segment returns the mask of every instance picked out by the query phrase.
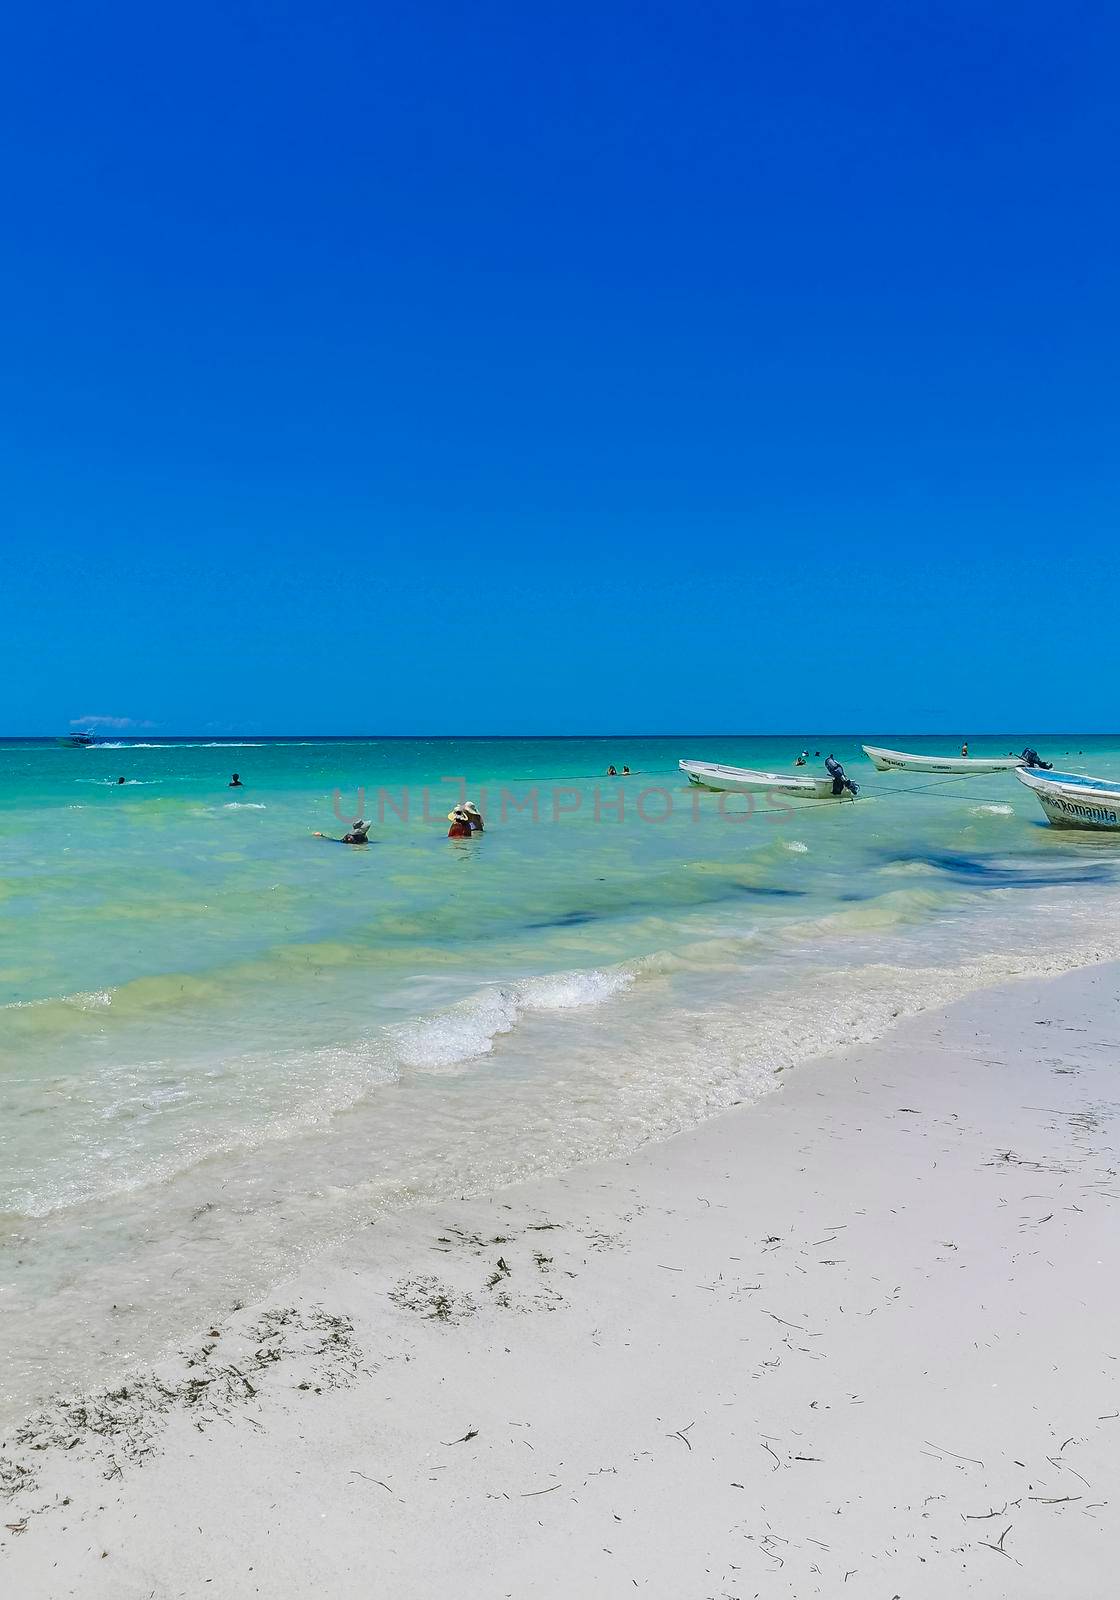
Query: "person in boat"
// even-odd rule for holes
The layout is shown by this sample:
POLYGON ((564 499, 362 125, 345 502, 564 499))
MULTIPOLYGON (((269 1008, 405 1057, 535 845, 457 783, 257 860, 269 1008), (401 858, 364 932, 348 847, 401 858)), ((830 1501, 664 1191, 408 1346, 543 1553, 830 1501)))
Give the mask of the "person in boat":
POLYGON ((451 825, 448 831, 448 838, 469 838, 472 834, 472 829, 470 815, 464 806, 457 806, 448 816, 451 825))
POLYGON ((860 786, 847 777, 841 765, 830 752, 824 763, 826 771, 833 780, 833 796, 840 796, 846 788, 855 798, 858 794, 860 786))
POLYGON ((472 833, 480 833, 484 831, 484 821, 477 805, 472 801, 465 801, 460 809, 467 814, 472 833))
POLYGON ((361 819, 355 819, 349 831, 338 840, 321 832, 315 831, 313 837, 327 839, 331 842, 339 842, 350 845, 363 845, 368 844, 368 833, 372 823, 361 819))
POLYGON ((243 787, 239 774, 235 772, 232 775, 228 787, 243 787))
POLYGON ((1032 747, 1027 747, 1022 751, 1021 759, 1027 767, 1038 768, 1044 770, 1052 770, 1053 764, 1042 760, 1036 750, 1032 747))

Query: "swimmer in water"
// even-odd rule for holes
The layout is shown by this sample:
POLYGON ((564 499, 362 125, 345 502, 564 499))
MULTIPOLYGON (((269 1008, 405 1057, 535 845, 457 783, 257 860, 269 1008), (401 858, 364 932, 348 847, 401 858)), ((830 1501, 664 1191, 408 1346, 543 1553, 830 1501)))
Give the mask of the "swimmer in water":
POLYGON ((451 825, 448 831, 448 838, 469 838, 472 834, 471 817, 465 806, 457 806, 448 816, 451 825))
POLYGON ((232 774, 228 787, 244 787, 237 772, 232 774))
POLYGON ((364 845, 369 843, 368 834, 371 823, 357 818, 352 824, 350 830, 339 840, 318 831, 313 833, 313 837, 327 839, 331 842, 339 842, 351 845, 364 845))

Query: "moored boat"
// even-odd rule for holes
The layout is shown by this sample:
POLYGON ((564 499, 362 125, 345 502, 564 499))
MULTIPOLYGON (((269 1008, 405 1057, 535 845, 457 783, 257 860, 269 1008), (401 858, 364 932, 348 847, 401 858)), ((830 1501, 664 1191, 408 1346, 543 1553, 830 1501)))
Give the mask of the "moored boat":
POLYGON ((92 746, 96 741, 96 737, 92 732, 82 731, 72 733, 59 737, 58 742, 64 746, 73 747, 85 747, 92 746))
MULTIPOLYGON (((717 792, 770 793, 811 798, 833 798, 833 779, 828 776, 815 776, 803 773, 778 773, 695 761, 680 760, 679 767, 692 784, 717 792)), ((855 798, 848 793, 847 798, 855 798)))
POLYGON ((964 776, 988 774, 1016 769, 1024 765, 1020 757, 989 758, 981 757, 947 757, 922 755, 863 745, 863 750, 879 771, 898 770, 919 773, 940 773, 964 776))
POLYGON ((1081 774, 1046 772, 1024 768, 1015 773, 1019 780, 1033 791, 1050 823, 1058 827, 1086 829, 1120 833, 1120 786, 1114 781, 1081 774))

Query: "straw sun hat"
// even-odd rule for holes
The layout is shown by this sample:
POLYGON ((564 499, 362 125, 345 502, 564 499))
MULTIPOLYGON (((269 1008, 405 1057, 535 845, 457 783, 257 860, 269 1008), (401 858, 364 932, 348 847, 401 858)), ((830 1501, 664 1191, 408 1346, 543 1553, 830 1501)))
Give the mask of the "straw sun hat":
POLYGON ((448 813, 448 820, 469 820, 481 817, 478 806, 472 801, 467 801, 454 807, 452 811, 448 813))

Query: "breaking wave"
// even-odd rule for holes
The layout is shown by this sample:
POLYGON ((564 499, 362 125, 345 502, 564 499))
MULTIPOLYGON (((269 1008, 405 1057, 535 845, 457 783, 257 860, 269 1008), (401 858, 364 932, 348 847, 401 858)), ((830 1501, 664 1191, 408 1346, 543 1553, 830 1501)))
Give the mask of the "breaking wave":
POLYGON ((399 1026, 390 1033, 395 1053, 403 1066, 424 1070, 438 1070, 458 1066, 492 1053, 497 1037, 512 1032, 525 1013, 557 1011, 597 1006, 630 988, 635 974, 624 969, 579 971, 526 979, 510 985, 492 987, 435 1015, 399 1026))

